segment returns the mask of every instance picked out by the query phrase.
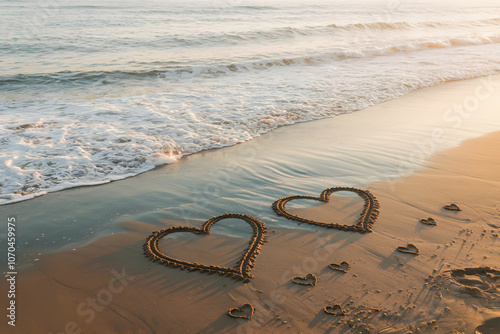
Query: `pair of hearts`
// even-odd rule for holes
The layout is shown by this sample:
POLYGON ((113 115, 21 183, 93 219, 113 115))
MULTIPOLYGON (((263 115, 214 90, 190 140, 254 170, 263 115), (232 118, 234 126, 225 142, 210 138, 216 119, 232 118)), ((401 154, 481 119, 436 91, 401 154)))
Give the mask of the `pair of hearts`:
MULTIPOLYGON (((311 286, 315 286, 317 282, 317 278, 314 274, 310 273, 307 274, 307 275, 303 277, 299 276, 293 277, 292 282, 297 284, 311 286)), ((331 269, 346 273, 350 270, 350 266, 349 263, 344 261, 340 265, 338 264, 332 263, 328 265, 331 269)))
MULTIPOLYGON (((201 272, 216 273, 221 275, 243 280, 247 283, 252 276, 251 271, 255 259, 259 252, 264 240, 267 228, 263 222, 249 215, 231 213, 217 216, 208 220, 203 224, 201 229, 188 226, 176 226, 153 232, 147 239, 143 247, 145 256, 155 262, 159 262, 168 266, 178 267, 192 271, 197 270, 201 272), (158 244, 161 239, 169 234, 181 232, 209 235, 211 227, 218 221, 230 218, 234 218, 242 220, 248 223, 253 228, 253 234, 250 240, 249 245, 243 255, 234 268, 220 266, 199 264, 195 262, 182 261, 164 254, 160 249, 158 244)), ((282 198, 273 203, 272 208, 278 215, 283 216, 289 219, 296 220, 314 225, 362 233, 371 232, 371 228, 378 216, 379 210, 379 204, 375 197, 368 191, 355 188, 345 187, 335 187, 326 189, 321 193, 320 197, 306 196, 299 195, 282 198), (285 208, 285 204, 290 201, 296 199, 311 199, 323 202, 329 202, 331 193, 341 191, 348 191, 356 193, 365 200, 363 210, 355 225, 343 225, 332 223, 324 223, 307 219, 288 213, 285 208)), ((332 267, 330 268, 347 272, 347 271, 332 267)))

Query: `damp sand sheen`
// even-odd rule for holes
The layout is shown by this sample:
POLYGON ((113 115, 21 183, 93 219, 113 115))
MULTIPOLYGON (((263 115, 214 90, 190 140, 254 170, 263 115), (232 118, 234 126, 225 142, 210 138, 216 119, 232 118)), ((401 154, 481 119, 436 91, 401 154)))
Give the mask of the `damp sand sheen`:
MULTIPOLYGON (((125 233, 105 236, 87 245, 42 256, 17 276, 19 321, 14 332, 3 321, 0 325, 2 333, 58 333, 70 329, 103 333, 342 333, 473 333, 476 328, 491 334, 499 320, 500 184, 498 144, 500 133, 491 131, 436 153, 414 173, 365 185, 339 183, 339 178, 322 177, 317 183, 304 178, 288 178, 286 187, 271 196, 263 194, 253 200, 255 205, 245 211, 230 205, 213 215, 209 210, 205 218, 172 220, 161 211, 149 222, 129 221, 122 223, 125 233), (151 248, 176 259, 208 266, 194 271, 162 265, 160 252, 155 263, 144 255, 144 244, 153 232, 185 226, 198 233, 210 218, 235 212, 253 217, 257 220, 248 224, 230 215, 213 224, 210 234, 184 233, 183 239, 166 238, 151 248), (319 202, 294 206, 294 200, 286 204, 287 212, 311 221, 355 225, 359 218, 371 230, 366 233, 319 226, 279 216, 272 210, 272 203, 284 197, 297 195, 317 197, 323 190, 336 187, 362 189, 374 197, 368 201, 349 191, 332 192, 329 203, 319 202), (418 248, 418 254, 399 252, 398 247, 410 249, 409 244, 418 248), (244 226, 242 234, 224 233, 236 226, 244 226), (377 216, 370 215, 370 203, 377 203, 377 216), (459 207, 460 211, 443 209, 452 203, 459 207), (424 224, 419 220, 433 218, 437 224, 424 224), (233 271, 241 258, 244 268, 233 271)), ((467 94, 466 86, 473 90, 478 81, 469 83, 453 83, 415 93, 372 109, 379 116, 390 115, 392 109, 420 108, 432 111, 432 97, 452 89, 455 94, 467 94)), ((85 197, 92 188, 81 188, 65 195, 65 191, 11 206, 11 210, 21 208, 27 212, 43 199, 46 206, 52 201, 70 201, 72 196, 85 197)), ((160 183, 161 170, 140 176, 136 184, 132 179, 97 187, 100 192, 119 195, 113 188, 128 183, 132 195, 151 179, 160 183)), ((362 117, 351 114, 334 119, 309 123, 304 127, 321 129, 324 123, 335 121, 363 128, 362 117)), ((484 104, 478 116, 484 116, 489 109, 499 112, 494 96, 491 104, 484 104)), ((247 193, 241 186, 225 197, 244 198, 247 193)), ((255 163, 265 164, 267 146, 255 163)), ((306 138, 296 136, 296 145, 309 145, 306 138)), ((297 131, 292 128, 276 132, 275 142, 288 131, 297 131)), ((240 145, 242 149, 256 145, 257 141, 240 145)), ((205 154, 202 161, 219 152, 205 154)), ((275 157, 284 165, 284 155, 275 157)), ((499 126, 494 119, 488 126, 499 126)), ((208 210, 199 204, 202 213, 208 210)), ((364 135, 375 137, 367 130, 364 135)))
POLYGON ((255 139, 280 127, 353 112, 444 82, 469 79, 499 73, 500 19, 496 0, 438 0, 389 1, 361 0, 352 1, 226 0, 144 1, 132 0, 65 0, 44 7, 38 0, 10 0, 0 2, 0 103, 0 163, 2 167, 0 205, 15 202, 74 187, 100 184, 135 176, 186 156, 255 139))

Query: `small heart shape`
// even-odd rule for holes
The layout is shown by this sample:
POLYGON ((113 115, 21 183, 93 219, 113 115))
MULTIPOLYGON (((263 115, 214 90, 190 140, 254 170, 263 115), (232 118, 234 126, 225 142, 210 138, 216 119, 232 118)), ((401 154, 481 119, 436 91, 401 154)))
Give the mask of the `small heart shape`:
POLYGON ((329 264, 329 267, 334 270, 340 271, 346 273, 350 270, 350 265, 348 262, 342 261, 340 265, 335 263, 333 263, 329 264))
POLYGON ((368 191, 356 188, 348 187, 332 187, 324 190, 319 197, 297 195, 285 197, 277 200, 272 204, 272 208, 278 216, 282 216, 288 219, 302 222, 318 226, 362 233, 371 232, 371 228, 378 216, 379 212, 379 204, 375 196, 368 191), (365 200, 363 210, 355 225, 345 225, 333 223, 326 223, 304 218, 290 213, 286 210, 285 205, 287 202, 298 199, 309 199, 327 203, 330 201, 330 195, 335 192, 339 192, 340 191, 347 191, 355 193, 365 200))
POLYGON ((255 259, 259 252, 264 241, 267 228, 263 222, 249 215, 235 214, 225 214, 214 217, 208 220, 203 224, 202 229, 188 226, 176 226, 153 232, 147 239, 143 247, 145 256, 154 262, 159 262, 168 266, 175 267, 180 267, 181 270, 186 269, 189 271, 193 271, 197 270, 201 272, 216 273, 225 276, 229 276, 238 279, 242 279, 246 281, 253 277, 250 273, 255 259), (199 264, 195 262, 182 261, 164 254, 159 248, 159 240, 170 234, 180 232, 190 232, 194 234, 200 234, 209 235, 211 227, 218 221, 229 218, 233 218, 242 220, 248 223, 253 229, 253 234, 250 240, 249 245, 235 268, 219 266, 199 264))
POLYGON ((430 217, 426 219, 420 219, 420 222, 427 225, 431 225, 436 226, 437 224, 437 222, 431 217, 430 217))
POLYGON ((251 304, 247 303, 242 306, 243 307, 237 308, 233 308, 229 309, 228 314, 230 316, 234 318, 241 318, 250 320, 252 317, 254 313, 254 308, 251 304))
POLYGON ((397 247, 397 249, 399 252, 411 254, 415 255, 419 255, 420 253, 418 247, 413 244, 407 244, 407 246, 406 247, 402 246, 397 247))
POLYGON ((336 304, 332 306, 327 306, 323 309, 325 313, 336 316, 345 316, 346 314, 345 310, 338 304, 336 304))
POLYGON ((317 277, 313 274, 309 273, 304 277, 302 277, 298 276, 293 278, 292 280, 294 283, 309 286, 315 286, 317 282, 317 277))
POLYGON ((454 211, 462 211, 459 206, 453 203, 447 205, 446 204, 443 208, 447 210, 454 211))

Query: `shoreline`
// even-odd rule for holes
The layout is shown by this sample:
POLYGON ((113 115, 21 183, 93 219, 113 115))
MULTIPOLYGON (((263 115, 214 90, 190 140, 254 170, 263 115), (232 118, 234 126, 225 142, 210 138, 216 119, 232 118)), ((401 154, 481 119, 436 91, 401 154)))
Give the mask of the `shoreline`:
MULTIPOLYGON (((97 186, 73 188, 0 207, 0 216, 17 216, 21 223, 24 247, 32 249, 27 254, 26 260, 32 262, 38 254, 79 247, 102 236, 123 231, 118 224, 131 220, 138 220, 153 223, 162 217, 185 220, 196 219, 201 220, 226 212, 227 207, 249 214, 260 215, 262 210, 255 209, 270 201, 289 195, 302 193, 318 196, 324 185, 364 187, 381 180, 389 183, 422 167, 430 156, 442 150, 456 146, 462 141, 500 129, 500 115, 495 108, 500 102, 500 75, 489 77, 448 83, 414 92, 400 98, 353 113, 278 129, 253 140, 233 146, 187 156, 179 162, 161 167, 134 177, 97 186), (453 108, 475 98, 479 90, 483 94, 494 85, 498 89, 476 106, 478 110, 459 120, 453 108), (188 209, 198 205, 197 211, 188 209)), ((261 218, 279 223, 268 210, 261 218)))
MULTIPOLYGON (((430 86, 411 91, 406 94, 369 107, 364 109, 344 113, 319 119, 307 120, 291 124, 286 124, 260 135, 267 136, 276 131, 286 129, 292 126, 328 121, 339 117, 343 117, 360 112, 366 112, 366 110, 378 109, 379 106, 406 98, 406 96, 415 94, 421 91, 425 91, 455 83, 459 83, 482 80, 488 82, 483 84, 491 95, 500 89, 500 74, 490 74, 487 75, 464 79, 449 80, 430 86)), ((193 155, 206 154, 214 151, 227 149, 238 145, 250 143, 260 137, 256 137, 249 140, 226 146, 205 149, 197 152, 184 155, 170 163, 158 165, 133 175, 120 176, 113 179, 86 184, 66 187, 61 189, 57 189, 49 191, 44 191, 43 194, 31 196, 25 199, 21 199, 1 204, 0 207, 6 206, 32 200, 33 199, 66 190, 71 190, 88 187, 102 186, 110 183, 117 182, 133 178, 146 173, 153 172, 173 164, 179 163, 193 155)), ((445 122, 462 122, 464 118, 471 116, 458 113, 452 116, 445 122)), ((487 99, 492 96, 482 97, 479 100, 487 99)), ((448 118, 448 116, 443 116, 443 118, 448 118)), ((440 137, 439 133, 436 137, 440 137)), ((423 162, 422 160, 419 164, 423 162)))
MULTIPOLYGON (((99 186, 66 190, 0 208, 0 214, 19 217, 20 264, 25 265, 19 276, 19 297, 38 326, 27 331, 61 331, 70 320, 75 318, 80 329, 127 333, 130 327, 145 333, 154 332, 167 325, 159 309, 168 310, 173 327, 191 332, 212 333, 222 330, 247 332, 286 331, 326 332, 331 326, 346 326, 352 318, 332 319, 321 310, 328 304, 341 304, 350 315, 361 312, 360 304, 384 311, 389 317, 382 319, 377 312, 359 314, 364 320, 373 319, 372 326, 396 326, 398 322, 471 320, 466 330, 480 326, 478 313, 483 319, 500 316, 485 305, 473 306, 474 297, 461 298, 438 291, 444 298, 437 298, 422 281, 454 291, 450 280, 438 282, 438 275, 449 269, 464 267, 469 261, 480 266, 494 266, 494 257, 485 253, 500 247, 491 231, 500 229, 500 224, 489 227, 481 238, 485 217, 495 217, 497 180, 498 160, 493 154, 500 137, 498 132, 464 141, 500 129, 499 92, 485 100, 456 127, 442 118, 451 106, 476 95, 483 78, 464 82, 456 82, 417 92, 353 114, 281 128, 247 143, 186 157, 183 161, 128 179, 99 186), (169 269, 146 260, 141 248, 146 237, 157 229, 179 225, 200 226, 209 218, 225 212, 249 214, 267 223, 269 240, 256 260, 255 277, 247 286, 218 276, 169 269), (270 204, 279 198, 292 195, 318 196, 325 188, 334 186, 368 188, 382 204, 381 212, 370 234, 364 235, 327 229, 289 221, 274 214, 270 204), (252 301, 260 318, 243 323, 227 317, 226 309, 243 305, 245 301, 252 301), (118 281, 127 283, 107 304, 105 299, 90 322, 89 300, 113 291, 104 289, 113 279, 112 288, 118 281), (289 285, 295 271, 298 276, 314 271, 319 282, 317 287, 306 288, 289 285), (461 217, 440 209, 449 202, 457 202, 470 217, 461 217), (400 254, 394 249, 411 242, 420 248, 421 256, 400 254), (339 264, 345 260, 351 265, 350 272, 342 274, 327 268, 332 261, 339 264), (427 226, 417 221, 428 216, 439 216, 438 226, 427 226), (430 299, 436 307, 420 316, 413 311, 425 306, 430 299), (58 314, 46 315, 44 304, 59 305, 58 314), (464 246, 488 259, 465 257, 464 246), (444 314, 449 302, 461 313, 444 314), (193 309, 197 316, 193 318, 182 311, 182 307, 193 309), (492 241, 489 250, 481 245, 483 239, 492 241), (463 155, 475 158, 476 165, 470 165, 463 155), (181 307, 172 308, 166 295, 181 307), (270 310, 265 306, 268 301, 273 305, 270 310), (476 172, 487 173, 478 178, 476 172), (492 198, 483 198, 486 191, 492 198), (394 281, 386 282, 388 274, 394 281)), ((239 243, 250 235, 238 222, 230 221, 213 228, 221 238, 196 250, 220 248, 217 255, 225 265, 234 262, 239 243)), ((342 203, 344 219, 349 222, 360 210, 348 200, 342 203)), ((174 248, 177 256, 190 256, 196 251, 174 248)), ((305 214, 329 216, 317 206, 305 214)), ((500 83, 500 76, 495 76, 493 81, 500 83)))
MULTIPOLYGON (((286 185, 291 181, 297 180, 297 191, 316 195, 308 189, 320 189, 325 182, 332 185, 364 187, 379 180, 389 182, 419 169, 431 155, 441 150, 455 146, 463 140, 490 132, 500 128, 500 117, 494 108, 500 101, 500 94, 494 94, 477 106, 481 110, 462 120, 459 128, 442 119, 455 105, 475 96, 478 89, 495 86, 500 93, 500 75, 476 79, 453 82, 411 93, 403 97, 353 113, 278 129, 253 140, 233 146, 188 156, 177 163, 164 166, 131 178, 96 186, 73 188, 0 207, 0 216, 16 216, 21 223, 26 262, 32 262, 41 255, 66 249, 78 248, 103 236, 123 232, 118 224, 131 220, 140 220, 153 223, 158 219, 152 212, 163 211, 162 216, 181 220, 202 219, 225 212, 228 205, 249 214, 261 214, 254 208, 263 202, 254 201, 248 195, 226 202, 225 195, 230 193, 239 197, 240 189, 248 184, 253 184, 246 192, 257 198, 274 198, 294 194, 294 187, 286 185), (186 208, 201 205, 202 213, 196 214, 186 208), (432 132, 438 130, 445 134, 442 138, 433 139, 432 132), (61 209, 62 202, 68 203, 61 209)), ((273 219, 269 211, 262 218, 273 219)))
MULTIPOLYGON (((94 240, 98 237, 122 231, 119 224, 128 220, 142 220, 153 223, 158 218, 150 215, 152 211, 164 211, 163 216, 175 219, 204 219, 225 212, 228 206, 252 214, 259 214, 255 207, 262 204, 261 199, 279 198, 297 192, 316 195, 308 189, 321 189, 321 184, 362 187, 381 180, 389 182, 420 169, 432 154, 457 145, 464 140, 482 135, 500 128, 500 116, 495 107, 500 101, 500 75, 447 83, 413 92, 399 98, 353 113, 277 129, 251 141, 228 147, 187 156, 179 162, 161 167, 131 178, 96 186, 73 188, 0 207, 0 216, 17 216, 25 228, 22 232, 27 246, 37 250, 34 254, 81 246, 67 240, 94 240), (458 117, 456 104, 467 106, 470 101, 479 103, 473 111, 458 117), (201 214, 193 214, 185 208, 201 205, 201 214), (226 201, 227 193, 240 198, 226 201), (52 241, 40 244, 44 237, 52 241), (295 182, 297 187, 289 186, 289 182, 295 182), (61 209, 61 202, 68 204, 61 209), (61 233, 52 229, 53 224, 61 233)), ((273 219, 267 212, 262 218, 273 219)))
MULTIPOLYGON (((83 248, 52 254, 41 259, 34 268, 19 273, 18 279, 19 301, 33 321, 18 323, 17 329, 32 332, 60 331, 69 327, 86 331, 98 330, 103 333, 152 333, 167 328, 175 332, 198 333, 215 333, 223 331, 234 333, 301 332, 319 333, 344 330, 347 334, 363 329, 369 333, 383 328, 393 333, 448 333, 452 331, 468 333, 489 320, 494 322, 500 318, 499 305, 500 289, 488 285, 488 280, 500 280, 500 268, 494 268, 498 263, 500 223, 496 199, 500 197, 500 177, 496 173, 500 158, 487 153, 500 141, 500 131, 464 143, 459 147, 435 155, 425 169, 400 179, 394 191, 383 182, 373 184, 368 188, 380 201, 381 211, 371 233, 363 234, 316 227, 311 230, 299 229, 297 222, 284 220, 292 228, 279 228, 268 223, 268 242, 264 244, 252 272, 255 277, 247 284, 216 275, 169 268, 147 260, 141 252, 145 237, 157 229, 180 224, 173 219, 154 225, 141 222, 130 222, 124 225, 130 232, 114 236, 107 236, 83 248), (228 308, 237 308, 249 302, 255 307, 254 317, 249 321, 233 319, 226 315, 228 308), (317 278, 316 287, 294 285, 291 278, 304 276, 313 272, 317 278), (466 277, 460 276, 460 268, 492 268, 492 277, 475 272, 466 277), (396 248, 409 243, 415 244, 421 252, 418 256, 396 252, 396 248), (326 314, 321 308, 340 304, 346 315, 341 317, 326 314), (350 263, 346 272, 332 270, 328 265, 344 262, 350 263), (427 226, 417 220, 430 216, 436 218, 437 226, 427 226), (462 211, 454 212, 441 209, 450 202, 457 203, 462 211), (41 305, 57 305, 58 312, 45 308, 41 305), (415 189, 429 189, 424 192, 415 189)), ((236 260, 243 246, 241 239, 217 233, 206 239, 171 239, 162 245, 162 249, 181 258, 197 259, 196 254, 212 248, 216 253, 217 263, 228 265, 236 260), (178 242, 185 246, 171 248, 167 244, 178 242)), ((294 210, 313 219, 323 214, 321 210, 344 210, 347 203, 340 201, 339 205, 332 207, 325 204, 312 208, 294 210)), ((360 212, 351 207, 355 216, 360 212)), ((352 215, 345 218, 352 221, 352 215)))

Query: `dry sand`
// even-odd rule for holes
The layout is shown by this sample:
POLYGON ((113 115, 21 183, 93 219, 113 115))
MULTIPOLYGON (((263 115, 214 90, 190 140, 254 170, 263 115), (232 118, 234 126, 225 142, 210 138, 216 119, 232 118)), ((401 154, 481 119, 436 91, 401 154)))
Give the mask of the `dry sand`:
MULTIPOLYGON (((500 132, 466 141, 460 147, 439 153, 419 172, 396 181, 372 184, 369 188, 382 205, 372 233, 364 234, 321 228, 311 231, 272 228, 252 271, 255 277, 247 284, 216 275, 172 269, 146 260, 141 249, 146 237, 154 230, 180 224, 174 221, 164 221, 157 226, 135 222, 127 224, 130 233, 106 237, 84 248, 53 254, 42 258, 35 267, 18 275, 18 320, 15 332, 1 323, 1 332, 34 333, 373 333, 471 333, 488 319, 497 327, 500 314, 499 272, 449 272, 456 268, 488 266, 500 270, 500 201, 500 132), (250 303, 256 308, 251 320, 229 318, 227 313, 230 308, 250 303), (315 286, 298 285, 291 281, 294 276, 303 276, 311 272, 318 278, 315 286), (420 248, 420 255, 404 254, 395 249, 410 243, 420 248), (327 265, 343 261, 351 264, 348 273, 333 270, 327 265), (345 316, 326 314, 323 309, 336 304, 341 306, 345 316), (457 212, 443 210, 443 205, 455 202, 463 211, 457 212), (423 225, 418 219, 432 217, 438 222, 436 226, 423 225)), ((198 258, 211 264, 228 266, 235 262, 246 245, 243 239, 213 234, 209 236, 190 236, 162 241, 165 252, 194 261, 198 258)), ((332 202, 307 209, 293 209, 295 214, 303 214, 309 218, 349 224, 354 222, 363 202, 353 197, 332 196, 332 202)), ((194 220, 191 225, 200 227, 203 222, 194 220)), ((336 307, 327 309, 339 314, 341 309, 336 307)))

